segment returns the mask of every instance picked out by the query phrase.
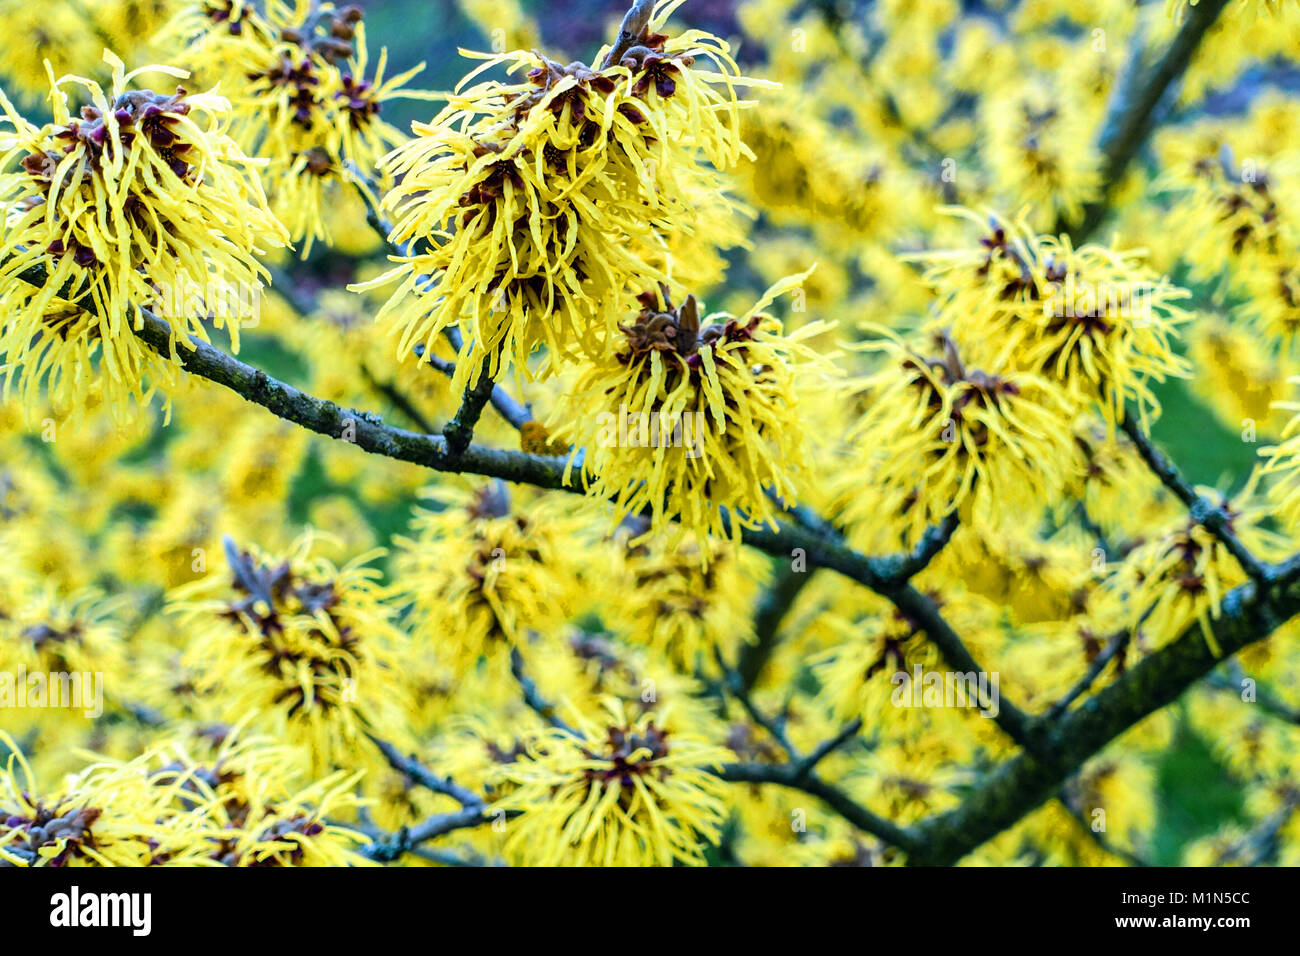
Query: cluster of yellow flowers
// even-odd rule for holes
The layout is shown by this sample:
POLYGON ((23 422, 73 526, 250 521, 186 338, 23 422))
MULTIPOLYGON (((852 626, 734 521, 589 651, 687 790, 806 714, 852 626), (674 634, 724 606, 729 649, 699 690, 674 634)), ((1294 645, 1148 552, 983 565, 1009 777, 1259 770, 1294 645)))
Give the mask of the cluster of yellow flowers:
POLYGON ((656 282, 696 282, 713 278, 699 274, 696 263, 712 242, 703 229, 727 209, 715 172, 752 155, 738 137, 737 71, 724 42, 695 30, 672 36, 655 32, 678 3, 663 4, 635 42, 615 63, 612 50, 602 49, 596 68, 577 62, 563 65, 534 52, 517 51, 491 56, 462 83, 433 122, 415 125, 416 137, 384 159, 383 170, 398 183, 382 202, 395 218, 390 240, 406 251, 397 267, 371 284, 397 283, 379 318, 399 329, 399 359, 419 341, 432 350, 435 337, 451 326, 463 330, 466 341, 453 381, 454 388, 476 384, 480 375, 527 370, 530 355, 544 348, 543 375, 576 354, 599 360, 617 349, 612 340, 635 295, 656 282), (525 75, 520 82, 466 84, 482 72, 498 65, 525 75))
POLYGON ((560 56, 517 0, 461 0, 487 44, 452 90, 428 94, 369 50, 362 10, 309 0, 0 3, 15 42, 0 76, 0 863, 16 865, 895 865, 926 857, 919 835, 1033 744, 1024 726, 1064 721, 1091 694, 1132 692, 1126 674, 1172 649, 1217 669, 1091 755, 994 838, 953 856, 975 865, 1300 862, 1300 685, 1291 558, 1300 532, 1300 151, 1295 98, 1249 88, 1204 111, 1203 96, 1300 49, 1300 5, 1242 0, 1213 18, 1196 2, 886 0, 868 5, 744 0, 715 33, 680 26, 682 0, 638 0, 589 62, 560 56), (1172 776, 1166 752, 1199 735, 1204 774, 1230 780, 1244 809, 1197 833, 1179 833, 1159 804, 1172 776), (1169 125, 1116 122, 1159 51, 1193 30, 1199 39, 1169 125), (1251 601, 1275 629, 1236 655, 1251 601))
POLYGON ((427 94, 402 88, 424 65, 385 78, 388 52, 382 51, 372 73, 369 66, 362 9, 300 0, 271 0, 264 4, 205 0, 183 5, 158 38, 164 48, 183 48, 178 64, 192 72, 200 84, 217 83, 235 107, 231 135, 245 150, 268 161, 263 178, 274 209, 306 256, 316 240, 330 240, 326 206, 344 199, 344 184, 355 182, 365 186, 383 156, 405 136, 381 117, 384 104, 395 97, 420 97, 427 94))
MULTIPOLYGON (((60 411, 79 410, 92 387, 117 411, 127 398, 146 399, 146 388, 172 385, 174 371, 132 333, 136 309, 159 303, 174 332, 206 336, 203 313, 189 309, 190 289, 257 286, 268 273, 255 256, 285 242, 283 227, 268 210, 254 164, 225 132, 230 104, 213 94, 162 94, 130 88, 139 71, 126 72, 120 59, 104 53, 113 70, 111 89, 75 76, 52 81, 54 121, 38 128, 27 122, 0 93, 0 106, 13 130, 0 143, 0 199, 6 211, 1 253, 0 288, 13 309, 0 334, 0 353, 9 372, 5 387, 22 381, 29 405, 44 386, 60 411), (73 117, 64 86, 82 86, 90 102, 73 117)), ((241 315, 216 315, 238 349, 241 315)))
POLYGON ((240 737, 238 727, 193 728, 129 760, 105 760, 87 765, 54 790, 41 790, 30 766, 11 737, 0 731, 0 740, 9 752, 0 799, 0 859, 14 866, 318 866, 365 865, 368 861, 353 851, 361 835, 328 822, 326 815, 358 806, 341 773, 301 788, 282 762, 290 752, 261 737, 240 737))

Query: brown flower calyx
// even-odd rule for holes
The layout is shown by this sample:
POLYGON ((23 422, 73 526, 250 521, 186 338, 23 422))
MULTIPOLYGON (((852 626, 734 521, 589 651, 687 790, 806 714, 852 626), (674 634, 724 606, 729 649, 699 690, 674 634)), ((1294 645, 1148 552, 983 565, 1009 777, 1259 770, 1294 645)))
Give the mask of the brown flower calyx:
MULTIPOLYGON (((338 598, 333 581, 311 582, 296 574, 287 561, 273 568, 258 566, 249 553, 239 551, 230 539, 225 538, 225 548, 234 578, 233 587, 246 596, 230 603, 220 616, 233 623, 255 640, 264 655, 262 671, 275 678, 307 671, 318 679, 332 677, 342 681, 355 679, 346 655, 358 660, 362 659, 361 638, 352 626, 338 619, 334 613, 338 598), (284 632, 283 616, 304 615, 313 617, 325 613, 331 621, 332 628, 314 627, 310 629, 311 643, 287 648, 281 638, 284 632)), ((291 716, 309 704, 326 709, 339 706, 339 701, 320 693, 311 694, 296 682, 284 688, 276 699, 277 703, 293 700, 288 710, 291 716)))
MULTIPOLYGON (((129 91, 120 95, 113 101, 111 114, 117 137, 123 148, 129 148, 138 136, 143 136, 150 146, 179 178, 186 179, 192 170, 184 155, 191 148, 179 138, 174 128, 178 120, 190 112, 185 89, 179 86, 174 94, 167 95, 148 90, 129 91)), ((82 170, 82 182, 89 180, 92 171, 99 169, 110 138, 110 125, 106 116, 98 107, 87 105, 80 110, 80 119, 73 120, 53 134, 56 139, 64 140, 63 153, 68 154, 84 147, 87 163, 82 170)), ((49 188, 62 157, 55 151, 29 154, 22 163, 25 172, 49 188)))
POLYGON ((633 95, 644 98, 652 84, 658 96, 665 98, 671 97, 676 89, 677 82, 675 78, 683 67, 689 67, 695 59, 688 55, 670 56, 663 54, 664 44, 670 36, 660 33, 651 33, 646 26, 627 48, 621 51, 616 46, 605 66, 614 65, 614 57, 618 66, 628 70, 636 78, 632 88, 633 95))
POLYGON ((658 770, 662 775, 666 774, 665 768, 656 768, 654 763, 669 754, 668 734, 651 721, 643 732, 637 732, 630 728, 608 727, 604 753, 596 753, 583 748, 584 755, 591 759, 609 763, 610 767, 586 770, 587 779, 598 779, 604 781, 617 781, 625 788, 632 788, 634 777, 658 770))
POLYGON ((1253 218, 1245 217, 1233 231, 1231 248, 1234 254, 1240 254, 1249 246, 1259 246, 1270 252, 1278 251, 1278 239, 1276 227, 1279 216, 1277 203, 1270 189, 1270 180, 1266 170, 1254 169, 1248 173, 1245 167, 1237 167, 1230 148, 1225 143, 1220 150, 1217 171, 1222 174, 1223 193, 1215 197, 1220 210, 1220 222, 1235 218, 1245 211, 1254 212, 1253 218))
POLYGON ((245 26, 251 23, 249 9, 245 7, 237 8, 234 0, 204 0, 202 14, 215 25, 225 25, 226 32, 233 36, 243 36, 245 26))
MULTIPOLYGON (((489 206, 504 196, 507 180, 517 190, 523 190, 524 181, 513 159, 503 159, 487 166, 481 179, 458 198, 458 205, 462 207, 489 206)), ((501 151, 500 146, 476 142, 474 153, 477 158, 490 152, 497 153, 501 151)), ((467 225, 473 210, 469 210, 463 219, 462 225, 467 225)))
POLYGON ((0 827, 9 831, 22 831, 24 839, 6 844, 9 848, 21 849, 36 855, 42 847, 56 845, 61 839, 66 841, 62 850, 46 862, 52 867, 65 867, 73 856, 82 856, 82 847, 95 848, 95 840, 91 829, 103 812, 100 808, 84 807, 60 813, 61 807, 50 809, 38 804, 32 817, 11 815, 0 822, 0 827))
POLYGON ((292 122, 309 130, 314 124, 314 110, 319 104, 315 89, 321 84, 315 66, 308 56, 296 61, 286 52, 282 51, 277 62, 265 70, 247 74, 249 81, 264 84, 268 91, 280 87, 290 90, 289 103, 293 110, 292 122))
POLYGON ((961 422, 963 409, 973 404, 982 407, 996 407, 1004 396, 1020 395, 1020 387, 1005 377, 991 374, 979 369, 967 369, 960 357, 958 346, 946 329, 933 334, 932 341, 937 354, 925 357, 913 353, 903 360, 903 368, 916 371, 909 384, 930 392, 929 404, 934 408, 943 405, 943 397, 934 386, 931 376, 937 376, 943 386, 965 384, 973 387, 962 390, 952 405, 952 419, 961 422))
POLYGON ((689 370, 698 370, 702 365, 698 354, 702 346, 712 347, 721 342, 751 341, 762 317, 757 315, 744 324, 735 318, 701 328, 698 301, 693 294, 687 296, 679 308, 673 307, 667 286, 660 282, 659 293, 647 292, 637 295, 642 307, 633 324, 619 326, 627 341, 627 349, 615 356, 622 365, 644 359, 654 352, 660 352, 665 358, 674 357, 689 370))
POLYGON ((509 516, 511 509, 511 501, 508 487, 502 481, 493 481, 476 490, 466 509, 470 517, 476 520, 502 518, 509 516))
POLYGON ((693 64, 693 58, 688 56, 670 57, 651 52, 646 47, 634 47, 620 64, 631 69, 637 78, 632 88, 634 94, 641 97, 645 96, 653 84, 656 94, 663 98, 670 98, 676 90, 677 82, 675 78, 680 72, 681 67, 693 64), (646 50, 639 62, 631 55, 640 50, 646 50))
POLYGON ((989 278, 993 273, 994 264, 998 262, 1010 262, 1015 266, 1016 275, 1007 280, 1000 293, 1000 298, 1004 300, 1014 299, 1022 293, 1027 293, 1030 300, 1036 300, 1041 296, 1030 265, 1021 251, 1010 238, 1004 226, 994 217, 989 218, 990 233, 979 240, 987 252, 984 262, 978 268, 976 274, 983 279, 989 278))
POLYGON ((572 77, 578 87, 591 87, 602 93, 611 93, 617 86, 614 78, 592 69, 580 61, 576 61, 563 65, 543 55, 538 54, 541 65, 530 70, 527 75, 528 80, 543 91, 548 91, 565 78, 572 77))
POLYGON ((558 117, 567 105, 574 121, 580 123, 587 118, 587 98, 591 89, 604 96, 612 92, 618 86, 614 78, 594 70, 578 61, 563 65, 539 53, 535 53, 541 64, 527 72, 527 78, 537 89, 529 92, 513 94, 506 102, 512 106, 514 122, 517 124, 561 82, 570 77, 575 81, 570 87, 551 98, 547 108, 558 117))
POLYGON ((306 162, 303 168, 304 173, 318 177, 324 177, 330 175, 334 170, 334 164, 327 150, 316 145, 305 152, 306 162))
POLYGON ((337 11, 322 10, 312 15, 299 26, 284 27, 280 34, 281 41, 297 46, 309 53, 317 55, 331 64, 342 63, 351 57, 354 51, 353 43, 357 32, 357 26, 363 19, 363 12, 359 6, 350 5, 337 11))
POLYGON ((596 680, 598 684, 603 682, 607 674, 614 672, 622 672, 631 676, 631 670, 617 654, 616 647, 607 635, 576 631, 568 641, 568 647, 577 659, 587 664, 595 663, 597 667, 596 680))
POLYGON ((20 636, 31 641, 35 650, 39 652, 48 645, 59 645, 71 642, 80 643, 84 633, 82 625, 78 622, 73 622, 65 628, 59 629, 47 623, 34 624, 22 629, 20 636))
MULTIPOLYGON (((284 631, 281 615, 303 614, 313 616, 323 611, 329 615, 339 602, 333 581, 311 582, 294 572, 288 561, 273 567, 265 567, 258 564, 250 553, 237 548, 228 536, 223 542, 232 573, 234 590, 243 594, 240 599, 230 602, 221 616, 246 628, 249 621, 267 639, 284 631)), ((351 628, 339 626, 340 638, 346 645, 356 641, 349 636, 351 628)))
POLYGON ((335 99, 344 101, 343 106, 347 114, 349 122, 354 129, 362 129, 380 113, 381 105, 376 96, 371 82, 357 79, 350 72, 342 74, 341 81, 342 88, 335 93, 335 99))

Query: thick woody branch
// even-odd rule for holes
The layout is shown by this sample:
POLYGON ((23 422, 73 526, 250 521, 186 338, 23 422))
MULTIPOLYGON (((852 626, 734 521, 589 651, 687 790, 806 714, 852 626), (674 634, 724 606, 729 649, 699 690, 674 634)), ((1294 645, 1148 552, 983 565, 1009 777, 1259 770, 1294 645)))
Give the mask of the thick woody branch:
POLYGON ((1130 668, 1124 676, 1044 729, 1043 746, 1037 753, 1024 752, 1004 765, 988 782, 974 791, 959 808, 923 821, 908 830, 909 843, 918 849, 908 856, 913 864, 951 865, 1052 797, 1070 775, 1120 733, 1172 702, 1226 658, 1270 634, 1300 611, 1300 588, 1260 590, 1254 582, 1246 582, 1227 594, 1214 633, 1223 653, 1216 655, 1211 651, 1198 624, 1193 624, 1175 641, 1130 668))

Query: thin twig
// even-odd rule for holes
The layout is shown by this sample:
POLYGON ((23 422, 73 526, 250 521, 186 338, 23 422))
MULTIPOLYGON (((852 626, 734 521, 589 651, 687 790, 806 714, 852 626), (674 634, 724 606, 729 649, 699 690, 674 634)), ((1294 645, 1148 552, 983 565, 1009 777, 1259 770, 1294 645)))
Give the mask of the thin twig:
POLYGON ((1046 720, 1055 720, 1069 708, 1071 704, 1088 690, 1112 660, 1127 646, 1135 632, 1125 628, 1113 635, 1105 647, 1094 659, 1085 673, 1068 692, 1049 709, 1045 716, 1046 720))
POLYGON ((391 766, 419 785, 433 792, 448 796, 460 803, 462 807, 482 807, 485 803, 484 797, 459 785, 449 776, 439 776, 412 756, 405 756, 390 742, 374 735, 368 735, 391 766))
MULTIPOLYGON (((500 416, 517 430, 536 419, 530 408, 510 395, 508 391, 497 382, 491 390, 490 403, 500 416)), ((424 344, 417 344, 414 350, 415 354, 437 371, 451 378, 455 377, 456 363, 442 358, 425 349, 424 344)), ((449 327, 444 333, 455 349, 459 352, 461 348, 461 340, 457 330, 449 327)))
POLYGON ((635 43, 645 30, 649 22, 654 6, 654 0, 635 0, 621 22, 619 34, 614 44, 600 63, 599 69, 605 69, 617 64, 622 60, 623 56, 635 43))
POLYGON ((1185 19, 1164 55, 1146 71, 1119 84, 1097 145, 1102 157, 1100 198, 1085 205, 1081 220, 1075 223, 1061 219, 1056 225, 1056 232, 1069 234, 1076 244, 1092 233, 1109 211, 1111 198, 1136 154, 1151 133, 1156 109, 1168 91, 1185 73, 1193 55, 1229 0, 1200 0, 1196 5, 1188 8, 1185 19))
POLYGON ((1140 456, 1154 475, 1188 508, 1191 519, 1210 532, 1238 562, 1246 573, 1256 582, 1268 582, 1272 576, 1270 568, 1256 558, 1237 537, 1231 526, 1232 517, 1224 507, 1216 505, 1199 494, 1192 485, 1182 478, 1175 466, 1156 448, 1130 410, 1119 425, 1130 439, 1140 456))
POLYGON ((443 430, 450 452, 458 455, 464 452, 471 444, 475 427, 495 388, 492 369, 499 362, 500 350, 483 357, 476 382, 466 386, 458 410, 450 421, 444 426, 443 430))
POLYGON ((777 645, 780 626, 791 606, 815 573, 815 569, 795 570, 793 563, 787 558, 777 560, 777 567, 772 581, 759 600, 754 616, 754 641, 747 643, 741 648, 736 666, 741 688, 747 690, 755 686, 777 645))
POLYGON ((555 706, 543 697, 536 684, 526 673, 523 658, 518 648, 512 647, 510 656, 511 662, 511 672, 520 686, 526 704, 553 727, 571 736, 582 737, 578 732, 557 715, 555 706))
POLYGON ((375 839, 358 851, 362 855, 379 862, 392 862, 422 843, 439 836, 461 829, 477 827, 494 819, 485 806, 463 808, 457 811, 432 815, 414 826, 404 827, 393 833, 375 839))
POLYGON ((384 397, 396 408, 400 411, 423 433, 430 434, 435 430, 429 420, 424 415, 396 385, 391 382, 381 382, 363 362, 360 366, 360 372, 372 389, 384 397))

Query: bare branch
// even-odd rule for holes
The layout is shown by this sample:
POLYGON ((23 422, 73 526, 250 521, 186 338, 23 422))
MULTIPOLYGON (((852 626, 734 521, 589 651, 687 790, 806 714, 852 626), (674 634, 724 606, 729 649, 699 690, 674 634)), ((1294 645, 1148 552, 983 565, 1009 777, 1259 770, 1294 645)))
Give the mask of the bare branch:
POLYGON ((1102 157, 1102 194, 1099 199, 1086 205, 1082 219, 1077 223, 1059 220, 1054 231, 1068 234, 1077 245, 1098 227, 1109 210, 1111 197, 1138 151, 1149 136, 1154 124, 1155 111, 1167 92, 1185 73, 1194 53, 1229 0, 1200 0, 1197 4, 1188 8, 1185 19, 1164 55, 1147 70, 1119 84, 1098 144, 1102 157))
POLYGON ((1181 476, 1176 468, 1154 445, 1130 411, 1119 426, 1133 443, 1139 455, 1156 476, 1188 509, 1192 520, 1204 527, 1219 540, 1252 579, 1259 582, 1269 581, 1274 573, 1247 549, 1237 537, 1231 525, 1232 517, 1224 507, 1216 505, 1203 497, 1181 476))
POLYGON ((1106 646, 1091 663, 1086 672, 1067 693, 1050 708, 1045 716, 1049 720, 1054 720, 1070 708, 1072 703, 1088 690, 1108 665, 1128 645, 1135 632, 1126 628, 1113 635, 1106 646))
POLYGON ((522 655, 518 649, 512 646, 510 657, 512 674, 520 685, 525 702, 533 710, 553 727, 575 737, 581 737, 581 734, 557 716, 555 706, 543 697, 534 681, 526 674, 522 655))
POLYGON ((449 776, 439 776, 415 758, 403 755, 392 743, 376 736, 368 734, 369 738, 373 741, 392 767, 402 773, 416 783, 434 792, 451 797, 464 807, 482 807, 486 801, 483 797, 459 785, 449 776))

